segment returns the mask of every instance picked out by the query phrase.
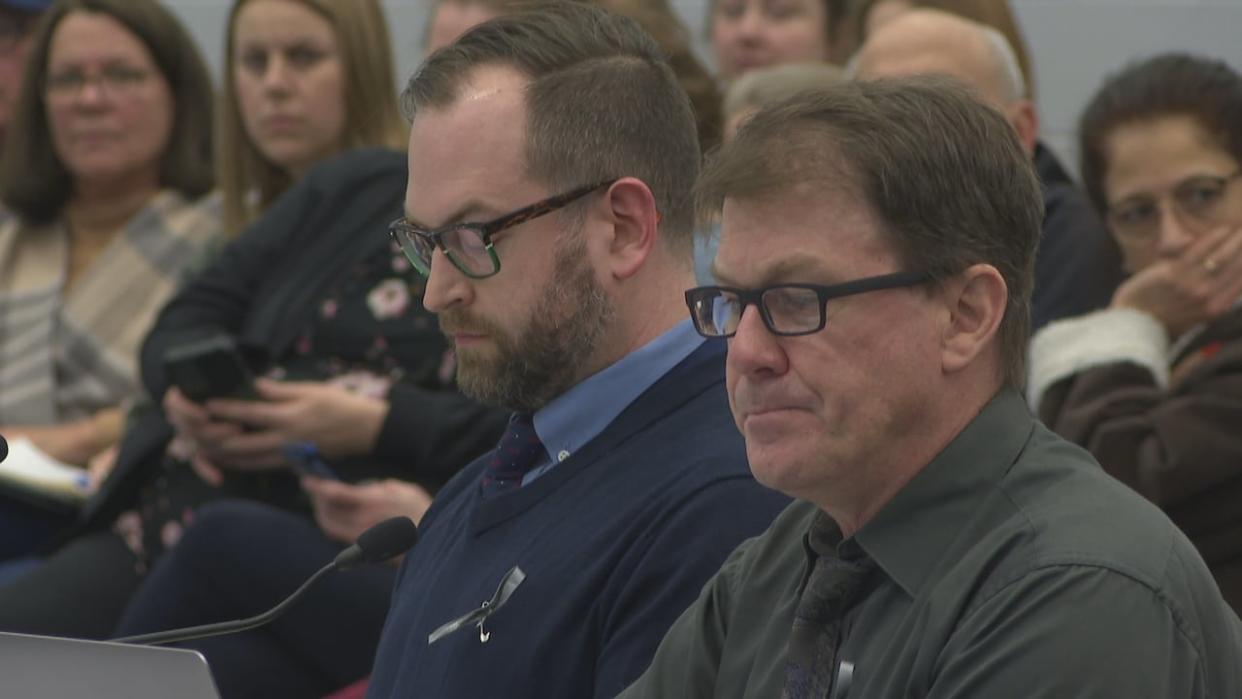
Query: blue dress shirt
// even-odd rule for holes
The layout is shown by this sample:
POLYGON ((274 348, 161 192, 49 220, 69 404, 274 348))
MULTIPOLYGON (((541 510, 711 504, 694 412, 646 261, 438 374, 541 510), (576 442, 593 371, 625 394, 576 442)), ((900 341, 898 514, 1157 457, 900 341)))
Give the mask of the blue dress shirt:
POLYGON ((599 434, 634 400, 700 346, 705 339, 694 330, 692 322, 688 318, 605 369, 585 379, 535 413, 533 417, 534 427, 550 458, 527 472, 522 481, 523 488, 549 471, 599 434))

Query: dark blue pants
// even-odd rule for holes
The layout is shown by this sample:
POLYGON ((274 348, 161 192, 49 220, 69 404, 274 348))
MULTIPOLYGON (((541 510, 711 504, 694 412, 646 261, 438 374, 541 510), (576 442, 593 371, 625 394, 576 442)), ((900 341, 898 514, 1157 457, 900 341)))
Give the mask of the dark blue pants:
MULTIPOLYGON (((127 609, 115 634, 128 635, 247 617, 260 613, 280 602, 314 572, 333 559, 345 544, 328 540, 308 518, 253 502, 225 501, 202 507, 179 543, 160 559, 127 609)), ((265 627, 232 635, 190 641, 180 646, 201 651, 208 660, 222 697, 320 697, 369 674, 387 610, 396 572, 394 565, 378 565, 333 573, 321 580, 282 617, 265 627)))
POLYGON ((75 520, 73 515, 50 511, 46 509, 6 495, 0 495, 0 561, 5 561, 34 554, 56 534, 75 520))

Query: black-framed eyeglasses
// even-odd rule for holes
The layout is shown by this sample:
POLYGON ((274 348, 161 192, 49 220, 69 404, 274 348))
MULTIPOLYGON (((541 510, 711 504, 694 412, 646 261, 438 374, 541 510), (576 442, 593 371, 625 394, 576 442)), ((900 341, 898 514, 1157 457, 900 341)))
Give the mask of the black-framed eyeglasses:
POLYGON ((736 332, 746 307, 753 304, 757 306, 764 324, 771 333, 780 336, 796 336, 816 333, 825 327, 828 300, 874 291, 914 286, 930 281, 931 276, 924 272, 900 272, 863 278, 833 285, 803 284, 799 283, 779 284, 753 289, 713 286, 691 288, 684 293, 696 331, 706 337, 732 337, 736 332))
POLYGON ((436 229, 428 229, 417 226, 402 218, 389 224, 389 232, 414 267, 425 276, 430 275, 431 262, 435 249, 439 248, 458 270, 472 279, 483 279, 500 271, 500 261, 493 245, 493 237, 500 232, 562 208, 594 191, 613 184, 617 179, 610 179, 550 197, 487 222, 479 223, 469 222, 455 223, 436 229))
MULTIPOLYGON (((1177 182, 1169 192, 1168 197, 1176 211, 1182 215, 1185 221, 1204 227, 1208 227, 1222 223, 1226 207, 1222 206, 1230 183, 1242 175, 1242 169, 1227 175, 1194 175, 1177 182)), ((1142 194, 1108 206, 1107 219, 1114 234, 1121 242, 1141 244, 1149 243, 1159 238, 1161 223, 1160 198, 1142 194)))

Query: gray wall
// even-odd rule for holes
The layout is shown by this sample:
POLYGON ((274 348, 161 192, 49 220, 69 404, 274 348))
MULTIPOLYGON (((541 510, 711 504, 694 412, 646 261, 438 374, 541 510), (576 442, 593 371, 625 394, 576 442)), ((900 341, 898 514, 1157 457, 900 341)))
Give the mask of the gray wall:
MULTIPOLYGON (((1073 125, 1082 107, 1103 76, 1133 58, 1173 49, 1188 50, 1224 59, 1236 67, 1242 67, 1242 0, 1011 0, 1033 52, 1045 139, 1073 164, 1073 125)), ((418 64, 425 9, 430 0, 385 0, 398 59, 398 76, 402 83, 418 64)), ((216 70, 221 64, 223 23, 230 3, 226 0, 165 0, 188 24, 216 70)), ((697 37, 701 37, 707 0, 672 0, 697 37)), ((699 44, 700 54, 709 56, 705 45, 699 44)))

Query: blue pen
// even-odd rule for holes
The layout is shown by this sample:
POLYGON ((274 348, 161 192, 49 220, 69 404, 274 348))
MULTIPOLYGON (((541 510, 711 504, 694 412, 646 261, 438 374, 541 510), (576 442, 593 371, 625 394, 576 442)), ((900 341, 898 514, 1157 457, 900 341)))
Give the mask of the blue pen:
POLYGON ((331 469, 314 443, 305 441, 288 443, 283 448, 284 454, 292 469, 300 475, 335 480, 340 480, 339 476, 331 469))

